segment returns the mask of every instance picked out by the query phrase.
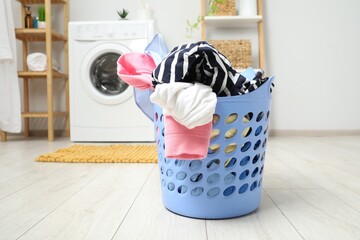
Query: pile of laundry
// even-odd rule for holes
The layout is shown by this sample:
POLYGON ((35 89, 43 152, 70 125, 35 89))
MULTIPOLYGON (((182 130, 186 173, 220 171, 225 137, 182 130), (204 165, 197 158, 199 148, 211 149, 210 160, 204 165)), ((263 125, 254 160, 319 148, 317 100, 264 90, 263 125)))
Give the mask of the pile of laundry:
POLYGON ((165 131, 164 135, 165 141, 165 157, 186 160, 202 159, 207 156, 212 128, 212 121, 216 106, 218 97, 227 97, 246 94, 255 90, 268 80, 261 71, 256 72, 251 69, 246 70, 253 73, 252 77, 248 74, 240 73, 233 68, 227 58, 211 45, 205 41, 201 41, 176 47, 169 53, 163 56, 156 51, 132 52, 121 55, 117 63, 118 76, 126 83, 141 91, 150 91, 150 101, 163 109, 165 131))

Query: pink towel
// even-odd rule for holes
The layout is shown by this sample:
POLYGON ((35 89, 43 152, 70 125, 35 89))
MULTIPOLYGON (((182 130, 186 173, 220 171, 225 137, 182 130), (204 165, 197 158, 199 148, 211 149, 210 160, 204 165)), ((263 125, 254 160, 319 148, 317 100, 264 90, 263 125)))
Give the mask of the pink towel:
POLYGON ((190 129, 178 123, 173 117, 169 116, 165 116, 165 157, 169 158, 173 158, 181 160, 189 160, 202 159, 206 157, 210 140, 212 127, 212 122, 190 129))
POLYGON ((134 52, 130 52, 120 56, 117 62, 117 72, 119 77, 125 82, 131 86, 144 90, 147 89, 152 88, 152 76, 151 78, 152 71, 157 67, 152 57, 145 53, 134 52))

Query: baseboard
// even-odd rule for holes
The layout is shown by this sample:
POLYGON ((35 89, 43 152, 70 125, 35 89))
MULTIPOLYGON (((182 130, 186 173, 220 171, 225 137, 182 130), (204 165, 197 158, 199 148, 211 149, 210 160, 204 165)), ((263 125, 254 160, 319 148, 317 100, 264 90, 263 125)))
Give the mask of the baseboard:
POLYGON ((360 136, 360 130, 357 129, 353 130, 288 130, 270 129, 269 134, 271 136, 296 136, 315 137, 336 136, 360 136))
MULTIPOLYGON (((314 137, 337 136, 360 136, 360 130, 305 130, 288 130, 270 129, 269 134, 269 136, 274 137, 279 136, 283 137, 288 136, 292 136, 297 137, 295 136, 314 137)), ((47 130, 31 130, 30 132, 30 136, 43 137, 47 137, 47 130)), ((66 135, 66 130, 64 129, 57 129, 53 132, 56 137, 65 137, 66 135)), ((22 133, 7 133, 8 136, 17 135, 24 135, 23 131, 22 133)))
MULTIPOLYGON (((30 136, 39 137, 47 137, 48 135, 48 131, 44 129, 45 130, 41 130, 39 129, 37 130, 31 130, 30 132, 30 136)), ((54 135, 57 137, 65 137, 66 135, 66 130, 64 129, 58 129, 54 130, 54 135)), ((24 132, 16 133, 12 133, 6 132, 7 136, 19 136, 24 135, 24 132)))

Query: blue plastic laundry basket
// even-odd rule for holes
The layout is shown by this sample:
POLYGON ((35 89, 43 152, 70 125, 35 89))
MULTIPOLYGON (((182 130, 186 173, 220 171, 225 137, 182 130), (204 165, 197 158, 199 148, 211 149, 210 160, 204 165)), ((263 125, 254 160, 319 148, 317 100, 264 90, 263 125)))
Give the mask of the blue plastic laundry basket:
POLYGON ((162 109, 154 105, 155 116, 154 120, 160 172, 162 197, 164 205, 167 209, 175 213, 193 218, 214 219, 237 217, 252 212, 259 207, 261 198, 262 180, 268 132, 271 101, 270 89, 273 78, 269 80, 256 90, 245 95, 228 97, 219 97, 216 108, 213 121, 212 137, 209 146, 208 156, 202 160, 182 160, 165 158, 164 127, 162 109))

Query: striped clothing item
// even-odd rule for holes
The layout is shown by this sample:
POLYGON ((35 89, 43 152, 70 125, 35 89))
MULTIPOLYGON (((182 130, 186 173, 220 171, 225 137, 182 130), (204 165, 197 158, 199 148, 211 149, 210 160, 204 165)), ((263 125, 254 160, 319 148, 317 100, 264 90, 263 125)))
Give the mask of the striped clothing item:
POLYGON ((260 78, 255 78, 251 80, 247 79, 234 69, 228 59, 210 44, 205 41, 201 41, 195 43, 187 44, 176 47, 169 53, 155 69, 152 74, 154 87, 160 83, 167 83, 182 82, 193 83, 198 82, 210 86, 217 95, 218 96, 231 96, 244 94, 254 90, 260 86, 264 81, 260 78))
POLYGON ((202 41, 196 43, 188 44, 176 47, 170 53, 156 68, 152 73, 154 86, 159 83, 163 83, 186 82, 191 83, 198 82, 210 86, 218 96, 224 96, 239 95, 238 91, 235 86, 233 79, 238 77, 239 74, 232 68, 230 63, 225 56, 220 53, 212 46, 206 42, 202 41))
MULTIPOLYGON (((268 77, 262 78, 263 73, 261 71, 257 71, 255 77, 251 80, 247 79, 242 75, 241 74, 235 85, 239 90, 240 94, 245 94, 251 92, 255 90, 259 87, 269 79, 268 77)), ((272 88, 269 90, 272 91, 272 88)), ((274 86, 273 84, 272 82, 272 86, 274 86)))

